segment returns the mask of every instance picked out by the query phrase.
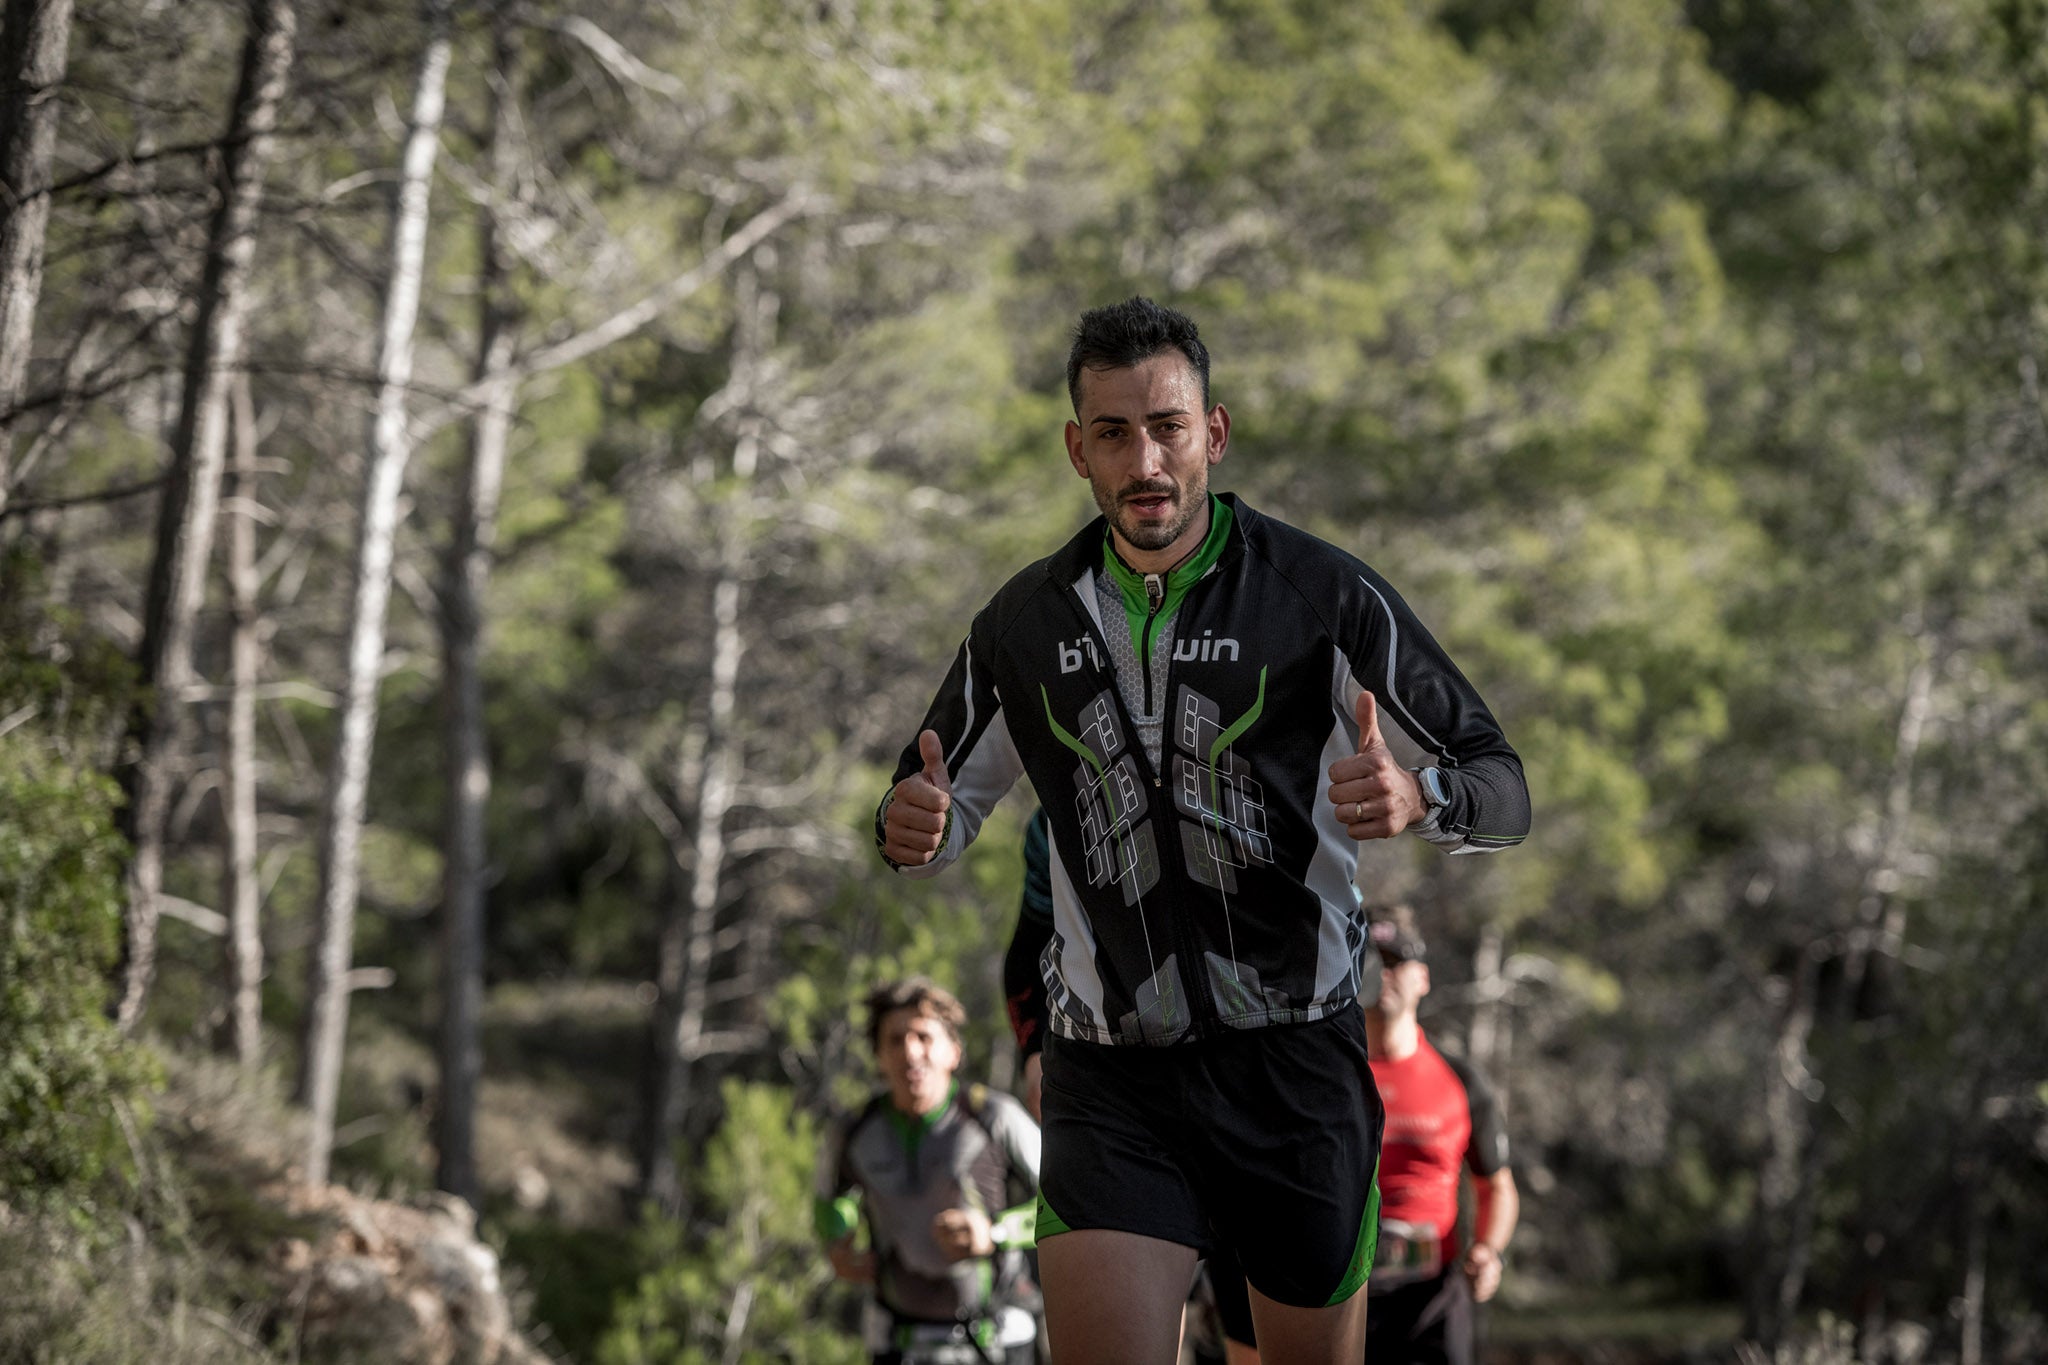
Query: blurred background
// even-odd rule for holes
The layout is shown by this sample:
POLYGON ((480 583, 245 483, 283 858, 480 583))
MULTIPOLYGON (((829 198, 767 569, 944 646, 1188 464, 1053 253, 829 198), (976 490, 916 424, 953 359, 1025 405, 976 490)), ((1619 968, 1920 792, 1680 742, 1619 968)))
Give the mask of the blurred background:
POLYGON ((2048 399, 2048 6, 2033 0, 211 0, 6 0, 0 41, 0 1359, 75 1361, 513 1359, 462 1334, 493 1313, 536 1359, 853 1362, 854 1293, 832 1283, 809 1226, 817 1131, 874 1083, 855 1003, 878 978, 924 970, 968 1003, 970 1073, 1016 1082, 1000 987, 1030 793, 1012 794, 960 870, 913 887, 873 856, 870 814, 974 610, 1094 512, 1060 447, 1067 334, 1082 308, 1144 292, 1198 318, 1236 425, 1215 485, 1354 551, 1392 578, 1489 699, 1528 767, 1536 832, 1504 857, 1446 860, 1415 840, 1371 850, 1361 882, 1420 907, 1436 984, 1422 1021, 1502 1092, 1526 1206, 1487 1350, 1501 1361, 2014 1362, 2048 1358, 2048 399), (510 1306, 444 1311, 451 1346, 418 1346, 307 1267, 338 1244, 365 1265, 410 1262, 376 1208, 467 1218, 438 1188, 480 1211, 469 1252, 510 1306))

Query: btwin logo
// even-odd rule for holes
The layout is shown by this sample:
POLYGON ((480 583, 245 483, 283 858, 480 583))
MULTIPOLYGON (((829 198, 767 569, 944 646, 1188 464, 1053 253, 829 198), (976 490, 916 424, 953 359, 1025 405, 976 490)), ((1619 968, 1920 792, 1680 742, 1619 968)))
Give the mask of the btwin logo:
MULTIPOLYGON (((1240 644, 1236 639, 1228 637, 1215 639, 1212 631, 1204 631, 1201 639, 1189 639, 1176 642, 1172 657, 1177 662, 1223 662, 1227 653, 1228 661, 1235 662, 1239 660, 1240 644)), ((1102 666, 1093 638, 1085 636, 1073 642, 1057 642, 1060 673, 1065 674, 1079 671, 1085 663, 1099 670, 1102 666)))
POLYGON ((1172 656, 1175 661, 1219 662, 1223 660, 1224 650, 1228 650, 1230 661, 1235 662, 1239 659, 1239 642, 1233 638, 1211 639, 1213 632, 1204 630, 1201 640, 1190 639, 1177 641, 1172 656))
POLYGON ((1072 644, 1059 641, 1057 645, 1060 670, 1062 674, 1078 671, 1083 667, 1083 650, 1086 654, 1086 661, 1099 670, 1102 666, 1092 637, 1084 636, 1072 644))

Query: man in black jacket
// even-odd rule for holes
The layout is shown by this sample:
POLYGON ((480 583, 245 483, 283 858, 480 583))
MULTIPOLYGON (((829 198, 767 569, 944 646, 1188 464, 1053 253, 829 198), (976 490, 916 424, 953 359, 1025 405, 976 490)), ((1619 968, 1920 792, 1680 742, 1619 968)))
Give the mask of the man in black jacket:
POLYGON ((978 616, 875 818, 878 848, 905 875, 932 875, 959 856, 1015 779, 1028 776, 1049 816, 1054 931, 1042 958, 1051 1025, 1044 1058, 1045 1170, 1037 1222, 1051 1342, 1061 1362, 1169 1362, 1177 1343, 1180 1306, 1198 1254, 1223 1241, 1242 1259, 1260 1339, 1273 1362, 1357 1360, 1377 1219, 1373 1172, 1383 1123, 1356 1003, 1363 929, 1355 886, 1356 841, 1413 831, 1454 853, 1508 848, 1526 835, 1530 812, 1519 760, 1481 699, 1385 580, 1355 557, 1207 488, 1229 442, 1230 415, 1208 395, 1208 355, 1191 320, 1142 298, 1085 313, 1069 356, 1068 456, 1104 514, 1059 551, 1013 577, 978 616), (1388 730, 1434 760, 1412 771, 1396 760, 1388 730))

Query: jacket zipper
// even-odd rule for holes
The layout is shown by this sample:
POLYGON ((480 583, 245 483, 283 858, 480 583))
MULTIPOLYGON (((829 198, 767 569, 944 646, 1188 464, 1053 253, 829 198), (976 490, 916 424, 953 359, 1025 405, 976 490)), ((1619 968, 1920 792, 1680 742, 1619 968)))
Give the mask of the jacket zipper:
MULTIPOLYGON (((1145 588, 1149 605, 1148 615, 1141 633, 1140 654, 1144 703, 1148 709, 1153 699, 1151 651, 1155 640, 1155 625, 1164 602, 1166 574, 1144 574, 1145 588)), ((1161 775, 1154 771, 1153 778, 1155 789, 1161 786, 1161 775)))
MULTIPOLYGON (((1208 1026, 1221 1020, 1222 1012, 1209 985, 1206 961, 1188 914, 1171 913, 1171 932, 1179 946, 1189 1007, 1197 1037, 1208 1026)), ((1150 651, 1152 644, 1152 621, 1163 604, 1165 575, 1146 575, 1146 585, 1153 612, 1147 623, 1144 656, 1147 706, 1151 704, 1150 651)), ((1162 863, 1177 880, 1187 876, 1166 853, 1167 840, 1178 840, 1177 820, 1169 816, 1160 832, 1162 863)), ((1179 613, 1183 629, 1193 623, 1195 599, 1202 590, 1199 578, 1182 597, 1179 613)), ((1172 658, 1165 659, 1165 693, 1162 702, 1162 726, 1173 705, 1172 658)), ((1164 769, 1171 763, 1170 746, 1162 733, 1160 768, 1153 773, 1155 789, 1160 788, 1164 769)), ((1182 887, 1178 899, 1195 900, 1192 887, 1182 887)), ((1175 806, 1172 797, 1163 798, 1170 810, 1175 806)), ((1163 797, 1155 795, 1155 811, 1163 797)))
MULTIPOLYGON (((1221 1020, 1221 1011, 1209 987, 1202 952, 1186 915, 1169 911, 1166 920, 1183 964, 1183 978, 1196 1031, 1221 1020)), ((1141 772, 1150 776, 1156 793, 1162 786, 1162 769, 1169 755, 1162 738, 1161 764, 1155 767, 1146 751, 1116 680, 1114 665, 1099 662, 1095 670, 1107 676, 1111 695, 1128 738, 1128 745, 1141 772)), ((1164 575, 1146 575, 1148 599, 1151 607, 1140 650, 1146 685, 1146 704, 1150 705, 1150 625, 1164 601, 1164 575)), ((1159 795, 1153 796, 1149 816, 1161 841, 1162 878, 1185 879, 1175 860, 1166 857, 1165 837, 1178 835, 1172 818, 1161 820, 1159 795)), ((1085 633, 1099 636, 1092 618, 1078 602, 1069 603, 1085 633)), ((1171 701, 1171 659, 1167 660, 1166 680, 1171 701)), ((1182 885, 1178 890, 1184 897, 1193 889, 1182 885)), ((1184 620, 1190 603, 1184 598, 1182 604, 1184 620)), ((1103 641, 1103 660, 1111 658, 1103 641)), ((1190 597, 1199 584, 1190 587, 1190 597)))

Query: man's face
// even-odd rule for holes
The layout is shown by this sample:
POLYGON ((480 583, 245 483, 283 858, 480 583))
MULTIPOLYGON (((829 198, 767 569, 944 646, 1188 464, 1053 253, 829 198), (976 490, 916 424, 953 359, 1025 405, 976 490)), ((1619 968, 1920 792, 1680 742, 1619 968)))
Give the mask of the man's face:
POLYGON ((1079 377, 1079 421, 1066 424, 1066 447, 1075 470, 1089 480, 1095 501, 1126 549, 1134 549, 1157 564, 1133 562, 1134 567, 1156 572, 1195 548, 1198 519, 1206 508, 1209 468, 1221 460, 1228 440, 1229 417, 1220 403, 1204 412, 1199 377, 1182 353, 1174 349, 1123 369, 1082 371, 1079 377))
POLYGON ((877 1061, 895 1108, 907 1114, 926 1114, 943 1104, 954 1074, 961 1062, 961 1050, 943 1021, 916 1004, 886 1013, 878 1030, 877 1061))
POLYGON ((1413 1015, 1430 989, 1429 971, 1426 963, 1419 961, 1390 960, 1383 955, 1383 972, 1379 1000, 1368 1009, 1383 1020, 1389 1021, 1413 1015))

